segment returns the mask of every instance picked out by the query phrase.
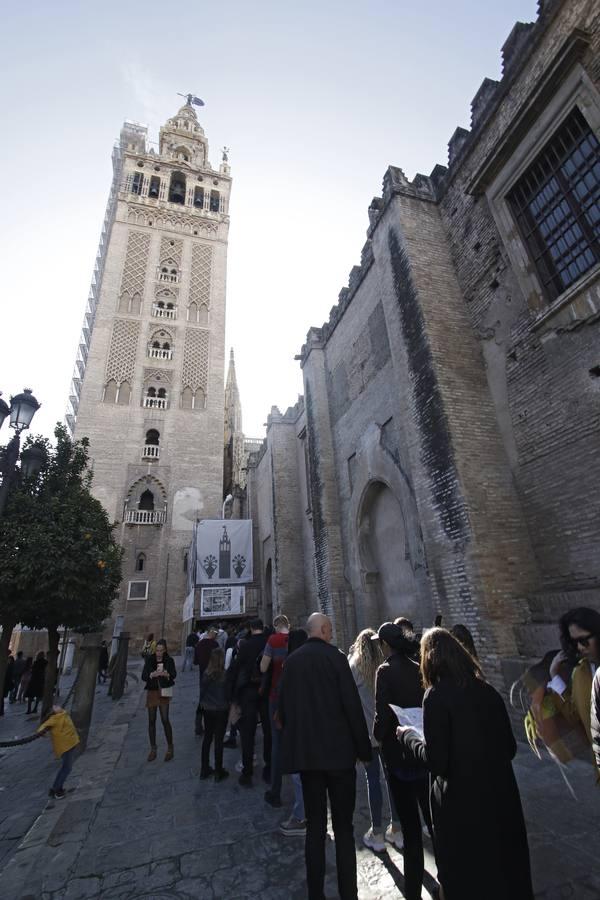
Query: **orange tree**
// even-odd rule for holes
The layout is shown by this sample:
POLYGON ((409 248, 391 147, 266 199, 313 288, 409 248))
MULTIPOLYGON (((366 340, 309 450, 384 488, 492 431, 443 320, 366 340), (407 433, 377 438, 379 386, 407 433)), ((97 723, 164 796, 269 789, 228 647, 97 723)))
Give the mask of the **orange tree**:
POLYGON ((57 669, 60 625, 80 632, 98 628, 111 611, 113 598, 120 581, 122 550, 114 538, 113 527, 102 505, 91 493, 92 474, 88 465, 88 440, 73 441, 59 424, 55 431, 56 445, 53 449, 46 443, 47 461, 35 481, 22 481, 9 496, 5 515, 0 521, 0 621, 3 631, 0 647, 0 684, 3 684, 10 634, 17 623, 36 629, 47 628, 49 647, 42 715, 51 707, 57 669))

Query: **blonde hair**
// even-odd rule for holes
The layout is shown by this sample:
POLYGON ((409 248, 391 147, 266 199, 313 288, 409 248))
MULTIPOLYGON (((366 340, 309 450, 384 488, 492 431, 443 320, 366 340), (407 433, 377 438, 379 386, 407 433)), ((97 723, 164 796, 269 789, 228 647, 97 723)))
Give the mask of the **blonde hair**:
POLYGON ((354 666, 358 671, 365 683, 374 694, 375 688, 375 678, 376 672, 380 665, 384 662, 384 658, 379 641, 371 639, 377 634, 372 628, 367 628, 362 630, 357 636, 349 651, 350 659, 350 664, 354 666))

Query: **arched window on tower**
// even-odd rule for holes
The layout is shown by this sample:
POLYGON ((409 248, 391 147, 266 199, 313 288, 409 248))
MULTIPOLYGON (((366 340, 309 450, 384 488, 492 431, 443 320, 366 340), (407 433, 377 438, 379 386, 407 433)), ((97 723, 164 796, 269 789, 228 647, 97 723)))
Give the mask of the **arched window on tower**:
POLYGON ((148 193, 148 197, 154 199, 158 199, 160 192, 160 178, 157 176, 151 176, 150 183, 148 193))
POLYGON ((139 293, 135 293, 132 298, 131 301, 130 311, 132 314, 139 315, 141 311, 141 297, 139 293))
POLYGON ((184 409, 193 409, 194 395, 192 389, 189 387, 185 387, 182 392, 181 397, 181 407, 184 409))
POLYGON ((209 321, 209 311, 207 305, 203 303, 200 306, 197 319, 198 323, 202 325, 208 325, 209 321))
POLYGON ((142 455, 144 459, 158 459, 160 455, 160 437, 158 429, 149 429, 146 433, 143 453, 142 455))
POLYGON ((197 323, 198 319, 198 306, 196 302, 192 301, 188 307, 188 311, 187 317, 188 321, 193 323, 197 323))
POLYGON ((119 306, 119 312, 128 313, 130 306, 129 302, 130 300, 129 294, 126 290, 120 297, 119 306))
POLYGON ((103 402, 108 403, 115 403, 117 395, 117 384, 114 379, 110 379, 105 386, 104 391, 103 402))
POLYGON ((203 187, 196 186, 194 190, 194 207, 199 208, 204 208, 204 191, 203 187))
POLYGON ((206 398, 205 392, 202 388, 198 388, 194 391, 188 386, 186 386, 181 393, 181 408, 186 409, 201 409, 205 408, 206 398))
POLYGON ((215 190, 211 190, 210 197, 210 211, 215 212, 219 212, 220 206, 220 196, 219 191, 215 190))
POLYGON ((131 189, 131 193, 138 195, 142 193, 144 178, 143 174, 140 172, 135 172, 132 179, 131 189))
POLYGON ((117 401, 119 405, 129 405, 131 394, 131 387, 128 381, 123 381, 119 387, 118 393, 118 397, 117 401))
POLYGON ((141 495, 138 505, 138 510, 153 511, 155 507, 154 504, 154 495, 149 489, 145 489, 141 495))
POLYGON ((169 192, 169 202, 185 205, 186 189, 186 180, 184 175, 180 172, 174 172, 171 177, 169 192))
POLYGON ((141 572, 145 570, 146 557, 144 553, 138 553, 136 557, 135 564, 135 572, 141 572))
POLYGON ((145 391, 143 399, 143 406, 147 408, 164 410, 168 408, 168 397, 166 388, 156 386, 156 380, 153 379, 155 383, 145 388, 145 391))

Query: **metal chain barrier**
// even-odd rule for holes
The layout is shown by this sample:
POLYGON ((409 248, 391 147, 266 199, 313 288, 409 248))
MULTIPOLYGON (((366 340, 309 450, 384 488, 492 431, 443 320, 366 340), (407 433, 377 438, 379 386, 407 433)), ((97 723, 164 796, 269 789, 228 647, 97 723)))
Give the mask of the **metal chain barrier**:
MULTIPOLYGON (((21 738, 17 738, 7 741, 0 741, 0 748, 7 748, 24 745, 33 741, 43 736, 41 732, 36 731, 34 734, 21 738)), ((80 670, 78 670, 77 674, 65 699, 61 705, 65 709, 72 697, 79 678, 80 670)))

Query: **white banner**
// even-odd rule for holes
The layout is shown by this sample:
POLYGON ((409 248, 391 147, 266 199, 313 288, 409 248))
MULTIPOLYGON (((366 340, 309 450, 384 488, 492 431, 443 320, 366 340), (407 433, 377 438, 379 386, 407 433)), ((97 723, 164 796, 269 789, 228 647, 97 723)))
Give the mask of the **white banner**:
POLYGON ((194 606, 195 592, 193 588, 185 599, 183 606, 182 617, 182 621, 185 622, 193 618, 194 612, 194 606))
POLYGON ((214 587, 202 588, 201 593, 201 617, 218 617, 232 615, 242 615, 245 611, 245 588, 242 586, 229 586, 227 587, 214 587))
POLYGON ((200 585, 213 585, 242 584, 252 582, 253 578, 252 551, 252 520, 228 520, 201 520, 197 525, 196 536, 197 548, 196 583, 200 585))

